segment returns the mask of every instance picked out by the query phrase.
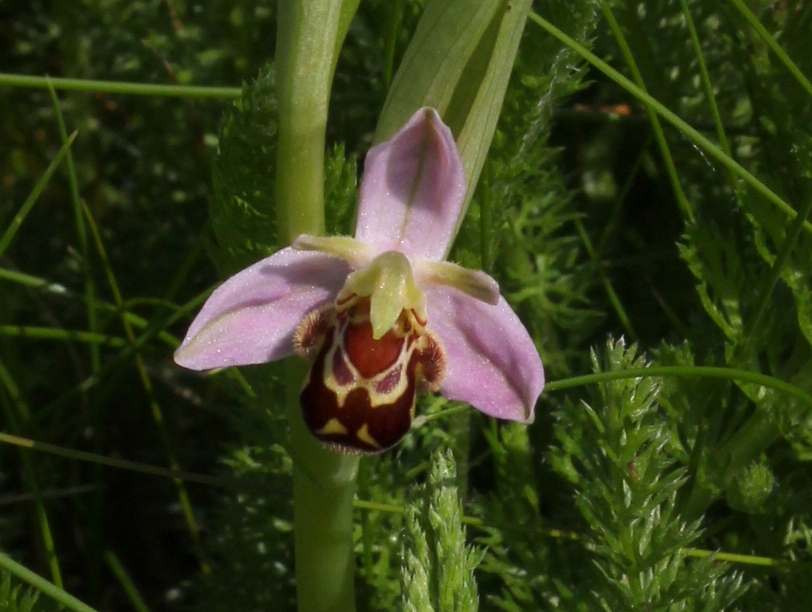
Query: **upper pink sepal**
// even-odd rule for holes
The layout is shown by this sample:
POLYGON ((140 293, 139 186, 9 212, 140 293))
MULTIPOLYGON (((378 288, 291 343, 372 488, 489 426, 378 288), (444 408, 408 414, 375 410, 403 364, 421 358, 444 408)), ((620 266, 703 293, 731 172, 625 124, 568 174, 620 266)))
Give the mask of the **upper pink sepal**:
POLYGON ((393 138, 370 149, 366 157, 363 181, 360 188, 360 197, 355 239, 373 245, 381 251, 399 250, 411 258, 420 257, 431 260, 443 260, 453 236, 465 196, 466 188, 464 169, 453 135, 434 109, 424 108, 419 110, 393 138))
POLYGON ((191 325, 185 339, 174 355, 176 363, 187 368, 198 370, 261 363, 283 358, 293 353, 292 337, 296 328, 309 312, 333 301, 350 271, 349 265, 342 259, 321 253, 299 251, 288 247, 258 262, 226 280, 209 298, 191 325))
POLYGON ((489 305, 450 287, 436 286, 427 289, 428 318, 433 332, 439 337, 445 348, 447 356, 447 375, 439 391, 449 399, 466 402, 491 417, 524 422, 533 421, 535 404, 544 386, 544 372, 540 357, 527 331, 517 316, 501 296, 497 305, 489 305))

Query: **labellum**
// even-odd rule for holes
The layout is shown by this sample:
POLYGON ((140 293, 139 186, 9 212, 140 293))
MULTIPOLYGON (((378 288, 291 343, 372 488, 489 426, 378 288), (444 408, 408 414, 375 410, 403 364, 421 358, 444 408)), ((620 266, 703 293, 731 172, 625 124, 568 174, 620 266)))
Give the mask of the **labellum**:
POLYGON ((330 447, 343 452, 368 454, 381 452, 397 444, 409 431, 415 410, 417 392, 438 390, 445 373, 445 356, 441 343, 426 327, 426 322, 412 309, 402 310, 393 327, 379 338, 375 339, 370 318, 370 299, 352 294, 339 300, 334 307, 311 312, 295 332, 294 346, 298 355, 312 360, 312 366, 304 382, 300 398, 305 423, 314 436, 330 447))

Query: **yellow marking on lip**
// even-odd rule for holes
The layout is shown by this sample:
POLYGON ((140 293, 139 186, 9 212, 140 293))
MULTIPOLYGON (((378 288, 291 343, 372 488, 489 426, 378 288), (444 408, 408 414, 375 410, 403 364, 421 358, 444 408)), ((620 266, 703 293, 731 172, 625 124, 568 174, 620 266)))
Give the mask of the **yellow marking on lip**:
POLYGON ((337 418, 332 418, 320 429, 316 433, 320 435, 346 435, 348 431, 345 426, 340 423, 337 418))
POLYGON ((356 437, 361 441, 375 448, 381 448, 381 445, 369 434, 368 425, 365 423, 356 433, 356 437))

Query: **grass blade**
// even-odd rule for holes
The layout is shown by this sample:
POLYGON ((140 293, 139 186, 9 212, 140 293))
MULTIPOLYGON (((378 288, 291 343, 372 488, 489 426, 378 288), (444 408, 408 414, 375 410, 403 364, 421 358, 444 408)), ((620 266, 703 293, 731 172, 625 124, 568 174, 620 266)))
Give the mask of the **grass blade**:
MULTIPOLYGON (((790 218, 794 219, 798 213, 783 199, 729 156, 719 147, 649 94, 638 87, 631 81, 569 36, 538 14, 531 12, 528 18, 541 27, 605 74, 621 87, 629 92, 643 103, 652 106, 660 116, 681 131, 699 147, 749 185, 790 218)), ((804 221, 804 230, 812 234, 812 223, 804 221)))
POLYGON ((729 0, 737 9, 770 48, 789 71, 798 81, 807 93, 812 97, 812 82, 805 76, 794 62, 761 23, 757 17, 746 5, 742 0, 729 0))
POLYGON ((233 87, 219 87, 176 85, 166 85, 83 79, 63 78, 0 73, 0 85, 20 87, 41 88, 46 89, 50 87, 60 90, 99 92, 114 94, 195 98, 235 99, 239 97, 242 92, 241 88, 233 87))
POLYGON ((40 178, 32 191, 0 239, 0 258, 5 252, 19 229, 62 160, 69 151, 69 149, 78 132, 74 132, 63 145, 40 178))

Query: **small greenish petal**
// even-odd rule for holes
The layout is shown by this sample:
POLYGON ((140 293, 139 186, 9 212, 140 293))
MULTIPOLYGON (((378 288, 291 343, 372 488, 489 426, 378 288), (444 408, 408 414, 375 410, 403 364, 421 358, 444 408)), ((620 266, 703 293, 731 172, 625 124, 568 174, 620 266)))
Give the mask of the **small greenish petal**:
POLYGON ((302 251, 315 251, 338 257, 349 263, 352 268, 357 269, 363 267, 368 264, 371 258, 371 248, 367 245, 347 236, 315 236, 304 234, 295 239, 292 245, 294 249, 302 251))
POLYGON ((498 303, 500 295, 498 283, 491 277, 482 271, 468 269, 451 262, 442 261, 438 262, 421 262, 417 270, 422 282, 447 286, 458 290, 471 296, 480 301, 493 305, 498 303))
POLYGON ((426 308, 424 294, 415 281, 411 266, 407 257, 398 251, 387 251, 378 256, 367 266, 349 275, 344 287, 336 300, 340 302, 353 294, 362 297, 370 297, 370 318, 374 339, 379 339, 392 328, 403 310, 414 310, 420 319, 426 320, 426 308))

